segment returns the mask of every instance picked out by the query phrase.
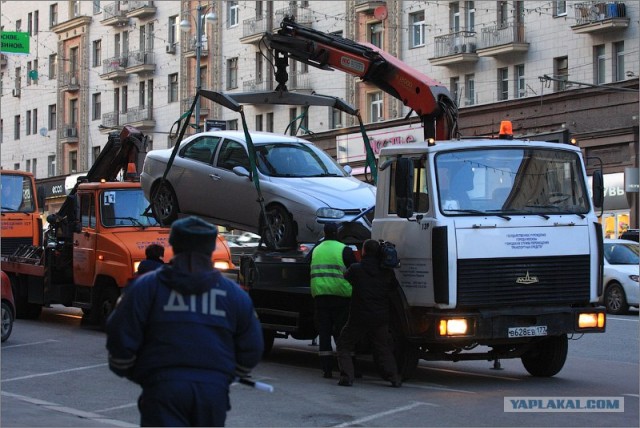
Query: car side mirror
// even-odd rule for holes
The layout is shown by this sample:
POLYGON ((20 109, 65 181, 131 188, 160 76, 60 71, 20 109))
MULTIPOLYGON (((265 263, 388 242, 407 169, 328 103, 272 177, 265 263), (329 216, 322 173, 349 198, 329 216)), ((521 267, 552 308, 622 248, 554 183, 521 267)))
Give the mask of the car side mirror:
POLYGON ((244 177, 250 178, 250 174, 248 170, 245 167, 241 166, 237 166, 232 169, 232 170, 235 174, 239 176, 244 177))
POLYGON ((352 171, 353 171, 351 167, 348 165, 344 165, 343 168, 346 173, 350 176, 352 175, 352 171))
POLYGON ((394 181, 396 201, 396 212, 399 217, 408 218, 413 217, 413 193, 414 175, 413 162, 410 158, 397 158, 394 181))

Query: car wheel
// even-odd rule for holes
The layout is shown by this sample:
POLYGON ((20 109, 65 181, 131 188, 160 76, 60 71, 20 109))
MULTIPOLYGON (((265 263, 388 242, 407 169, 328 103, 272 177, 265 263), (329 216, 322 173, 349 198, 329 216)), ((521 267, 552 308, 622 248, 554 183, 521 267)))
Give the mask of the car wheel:
POLYGON ((628 313, 629 306, 627 302, 626 296, 623 287, 619 283, 615 282, 606 287, 604 300, 606 309, 608 313, 616 315, 620 315, 628 313))
POLYGON ((177 197, 174 190, 168 182, 160 182, 152 193, 153 200, 152 203, 152 213, 156 220, 162 225, 168 226, 172 224, 178 217, 179 210, 177 197))
POLYGON ((1 341, 4 342, 8 339, 11 334, 14 320, 14 315, 8 303, 2 301, 1 306, 1 327, 0 325, 1 333, 1 341))
POLYGON ((525 353, 521 358, 522 363, 525 368, 532 376, 539 377, 550 377, 555 375, 561 370, 565 363, 568 351, 568 340, 566 334, 563 335, 548 337, 536 343, 535 347, 525 353))
POLYGON ((295 238, 294 223, 292 217, 285 208, 279 205, 273 205, 266 208, 266 216, 269 223, 270 227, 264 227, 264 222, 262 222, 263 226, 261 232, 261 236, 263 236, 266 244, 269 248, 274 249, 291 248, 295 246, 295 238))

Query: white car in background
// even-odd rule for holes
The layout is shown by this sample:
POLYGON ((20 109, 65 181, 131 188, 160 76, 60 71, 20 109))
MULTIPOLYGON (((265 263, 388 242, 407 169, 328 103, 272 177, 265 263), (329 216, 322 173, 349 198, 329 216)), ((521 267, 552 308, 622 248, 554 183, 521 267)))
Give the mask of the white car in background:
POLYGON ((640 272, 639 258, 640 244, 634 241, 614 239, 604 239, 604 271, 603 280, 604 292, 601 301, 605 306, 608 313, 619 315, 627 313, 630 306, 638 307, 640 303, 640 292, 638 280, 640 272))
POLYGON ((252 179, 245 135, 243 131, 212 131, 195 134, 182 142, 164 182, 162 178, 173 149, 153 150, 147 154, 141 176, 142 187, 151 204, 154 217, 162 224, 169 225, 181 215, 196 215, 228 229, 238 229, 264 236, 267 245, 273 248, 291 248, 301 242, 314 242, 321 236, 324 222, 354 222, 370 232, 373 211, 366 212, 375 204, 375 187, 351 176, 349 168, 342 168, 333 158, 310 142, 296 137, 262 132, 251 132, 251 138, 255 147, 258 178, 269 225, 274 233, 274 239, 270 241, 261 213, 257 190, 252 179))

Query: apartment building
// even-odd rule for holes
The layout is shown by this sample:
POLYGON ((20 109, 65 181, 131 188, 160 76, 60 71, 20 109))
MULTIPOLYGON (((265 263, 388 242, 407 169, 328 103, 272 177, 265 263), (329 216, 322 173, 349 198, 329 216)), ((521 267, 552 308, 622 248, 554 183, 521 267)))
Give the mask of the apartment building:
MULTIPOLYGON (((630 225, 637 228, 637 193, 625 192, 625 170, 638 167, 639 3, 633 2, 563 1, 199 1, 66 1, 0 2, 2 30, 30 33, 29 55, 2 54, 0 60, 1 100, 0 115, 2 168, 31 170, 46 187, 51 207, 61 200, 60 185, 68 175, 86 171, 107 141, 107 134, 127 124, 138 127, 152 138, 152 148, 173 147, 182 114, 192 106, 197 88, 226 92, 275 90, 273 58, 261 41, 263 33, 277 30, 284 15, 317 30, 374 44, 448 87, 460 108, 460 129, 463 136, 496 134, 501 120, 512 119, 515 134, 559 139, 576 138, 587 156, 603 160, 609 197, 605 222, 612 236, 630 225)), ((338 96, 359 109, 371 137, 384 146, 388 138, 404 142, 422 138, 417 119, 403 103, 368 83, 338 71, 325 71, 291 60, 288 69, 288 91, 338 96)), ((305 134, 345 164, 362 165, 355 119, 331 108, 259 105, 244 107, 250 129, 305 134)), ((201 98, 189 132, 222 126, 231 129, 240 127, 239 115, 201 98)))

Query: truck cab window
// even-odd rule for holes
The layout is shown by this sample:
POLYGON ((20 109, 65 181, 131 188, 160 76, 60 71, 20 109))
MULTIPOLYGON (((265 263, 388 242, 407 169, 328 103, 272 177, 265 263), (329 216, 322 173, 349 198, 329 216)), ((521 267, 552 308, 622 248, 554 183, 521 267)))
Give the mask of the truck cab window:
POLYGON ((96 228, 95 211, 95 202, 93 194, 81 194, 80 197, 80 209, 81 221, 82 227, 96 228))
MULTIPOLYGON (((427 173, 426 160, 423 158, 413 160, 413 178, 413 208, 414 213, 427 213, 430 207, 429 198, 429 193, 427 183, 427 173)), ((397 214, 395 187, 396 163, 394 162, 391 167, 392 168, 390 176, 390 192, 389 205, 388 207, 389 213, 397 214)))

